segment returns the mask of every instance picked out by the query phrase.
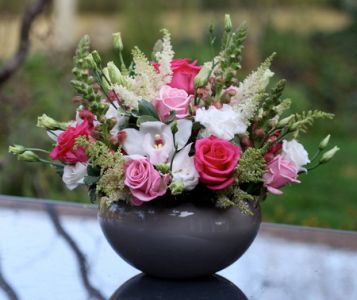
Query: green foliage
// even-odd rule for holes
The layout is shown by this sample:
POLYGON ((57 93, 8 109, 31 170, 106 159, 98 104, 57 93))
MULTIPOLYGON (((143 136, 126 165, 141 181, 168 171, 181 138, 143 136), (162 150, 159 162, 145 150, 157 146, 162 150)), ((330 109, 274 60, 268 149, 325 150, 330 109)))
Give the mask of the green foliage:
POLYGON ((259 149, 251 147, 246 150, 242 155, 239 161, 239 163, 236 169, 236 173, 239 183, 251 182, 255 183, 257 182, 261 182, 266 169, 266 165, 265 161, 263 157, 262 149, 259 149))
POLYGON ((278 114, 281 115, 285 110, 289 109, 291 102, 289 99, 281 99, 282 94, 285 88, 286 80, 283 79, 278 81, 274 87, 270 91, 270 92, 263 96, 263 98, 258 109, 261 113, 261 117, 259 121, 259 127, 263 126, 278 114))
POLYGON ((77 145, 80 146, 85 147, 87 155, 92 163, 92 165, 88 167, 88 176, 85 177, 85 184, 89 186, 89 195, 92 201, 100 197, 100 198, 104 197, 109 201, 126 200, 127 197, 125 192, 124 177, 124 159, 120 148, 114 153, 103 143, 99 141, 93 142, 89 141, 84 137, 79 137, 77 140, 77 145))
POLYGON ((243 23, 234 33, 229 32, 224 35, 224 39, 222 43, 222 50, 220 54, 221 58, 220 62, 220 66, 222 70, 225 81, 228 83, 237 76, 236 71, 241 68, 242 51, 244 47, 244 42, 247 36, 247 26, 243 23))
POLYGON ((239 187, 235 186, 234 188, 233 186, 231 193, 217 193, 216 207, 225 209, 231 207, 238 207, 242 212, 243 213, 249 215, 253 215, 253 213, 251 209, 251 204, 248 202, 252 202, 255 201, 255 197, 239 188, 239 187))
MULTIPOLYGON (((90 40, 88 35, 84 35, 80 40, 74 55, 73 60, 74 67, 72 70, 75 79, 71 81, 72 84, 75 89, 83 98, 89 102, 100 102, 100 94, 94 90, 93 86, 94 80, 90 74, 88 66, 85 59, 89 55, 90 45, 90 40)), ((85 100, 82 104, 85 106, 89 105, 85 100)))
POLYGON ((157 120, 159 120, 159 118, 155 109, 151 102, 145 100, 141 100, 139 101, 138 110, 138 115, 141 116, 150 116, 157 120))
POLYGON ((308 110, 310 111, 305 111, 301 113, 298 113, 294 114, 294 122, 295 122, 291 127, 291 131, 294 131, 294 137, 296 138, 301 132, 305 133, 308 127, 311 126, 316 119, 333 119, 334 115, 335 114, 327 113, 322 111, 316 110, 308 110))

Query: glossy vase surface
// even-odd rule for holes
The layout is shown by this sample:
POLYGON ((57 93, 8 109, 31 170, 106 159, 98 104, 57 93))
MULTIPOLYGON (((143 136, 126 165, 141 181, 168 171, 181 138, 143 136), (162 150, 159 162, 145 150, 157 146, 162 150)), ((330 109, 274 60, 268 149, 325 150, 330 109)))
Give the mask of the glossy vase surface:
POLYGON ((118 255, 131 265, 145 273, 153 276, 165 278, 190 278, 204 276, 218 272, 236 261, 248 248, 256 237, 261 221, 260 208, 252 208, 253 215, 243 214, 239 208, 220 209, 213 207, 196 206, 190 203, 185 203, 172 207, 165 207, 148 204, 140 206, 130 206, 124 203, 119 202, 109 205, 102 205, 98 214, 100 225, 107 240, 118 255))

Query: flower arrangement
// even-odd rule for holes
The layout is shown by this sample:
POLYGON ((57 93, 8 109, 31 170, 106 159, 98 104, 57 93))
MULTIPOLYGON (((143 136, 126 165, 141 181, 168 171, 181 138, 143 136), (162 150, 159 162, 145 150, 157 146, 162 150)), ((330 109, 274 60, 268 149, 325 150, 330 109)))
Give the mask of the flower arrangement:
MULTIPOLYGON (((155 44, 152 62, 136 46, 132 51, 133 61, 127 66, 122 57, 123 45, 120 33, 113 34, 114 46, 118 54, 118 67, 113 61, 104 65, 98 51, 90 52, 90 43, 87 35, 82 38, 75 53, 72 84, 78 95, 73 98, 78 105, 75 119, 68 122, 59 122, 44 114, 38 118, 37 126, 45 129, 55 145, 51 152, 17 145, 10 146, 9 150, 21 160, 47 163, 56 168, 68 188, 73 189, 82 184, 88 186, 91 199, 107 202, 122 201, 135 205, 159 199, 166 201, 177 201, 198 190, 211 196, 205 199, 222 208, 236 206, 249 213, 249 202, 257 203, 265 199, 268 192, 278 195, 282 194, 281 188, 290 183, 299 183, 299 175, 309 171, 329 161, 339 149, 335 147, 326 151, 330 135, 322 140, 315 155, 310 159, 306 150, 297 140, 300 134, 305 132, 315 119, 332 118, 332 114, 316 110, 286 115, 292 101, 282 98, 285 80, 280 80, 268 91, 269 79, 275 74, 269 69, 274 55, 267 58, 259 68, 244 79, 240 79, 242 50, 247 31, 244 24, 233 31, 230 17, 226 14, 221 50, 212 60, 199 65, 197 61, 186 58, 175 58, 169 32, 164 29, 162 38, 155 44), (48 153, 49 159, 42 158, 35 151, 48 153)), ((212 29, 211 44, 216 40, 212 29)))

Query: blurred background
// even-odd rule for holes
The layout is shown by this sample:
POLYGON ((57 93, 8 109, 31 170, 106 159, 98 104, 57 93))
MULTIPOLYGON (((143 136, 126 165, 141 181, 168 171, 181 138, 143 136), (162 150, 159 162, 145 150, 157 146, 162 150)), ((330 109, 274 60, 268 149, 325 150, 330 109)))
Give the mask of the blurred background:
MULTIPOLYGON (((68 120, 74 117, 73 90, 70 84, 72 63, 72 58, 76 44, 82 35, 90 34, 93 48, 97 48, 107 60, 116 60, 112 47, 112 32, 121 31, 126 51, 126 58, 130 60, 130 49, 136 44, 149 55, 155 42, 160 36, 159 29, 165 27, 172 32, 176 57, 188 57, 197 59, 201 63, 212 58, 213 52, 208 43, 208 26, 213 23, 218 34, 223 31, 223 18, 225 13, 230 13, 235 26, 245 21, 249 29, 249 37, 246 44, 242 76, 256 68, 265 57, 276 51, 277 55, 272 67, 277 79, 287 78, 288 84, 284 95, 294 100, 293 110, 322 109, 337 114, 333 121, 318 122, 308 136, 302 136, 302 141, 312 156, 318 144, 328 133, 332 133, 331 146, 336 144, 342 149, 330 163, 301 177, 303 183, 284 188, 284 196, 269 197, 263 205, 264 220, 284 223, 357 230, 357 5, 357 0, 174 0, 169 1, 159 0, 53 0, 35 20, 30 33, 31 48, 24 62, 10 79, 0 84, 0 194, 16 195, 84 202, 89 201, 84 188, 72 192, 67 190, 54 171, 44 166, 21 163, 7 154, 8 144, 17 143, 50 149, 51 144, 43 131, 35 127, 37 116, 45 113, 59 120, 68 120)), ((0 0, 0 69, 17 51, 21 19, 27 6, 40 1, 10 0, 0 0)))

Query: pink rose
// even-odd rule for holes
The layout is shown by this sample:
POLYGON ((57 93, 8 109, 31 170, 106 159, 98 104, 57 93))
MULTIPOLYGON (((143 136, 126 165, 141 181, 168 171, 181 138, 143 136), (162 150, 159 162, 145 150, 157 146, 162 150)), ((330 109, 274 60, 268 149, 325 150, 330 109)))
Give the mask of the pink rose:
POLYGON ((298 169, 296 165, 292 162, 288 160, 283 159, 281 155, 278 155, 268 163, 267 167, 267 171, 264 175, 263 180, 264 178, 264 185, 268 191, 276 195, 280 195, 283 193, 279 189, 291 182, 299 183, 300 181, 297 180, 298 174, 298 169))
MULTIPOLYGON (((171 69, 173 73, 171 82, 169 84, 171 87, 185 90, 188 94, 193 95, 194 93, 194 80, 195 76, 200 72, 201 66, 196 66, 197 62, 198 61, 194 61, 190 64, 191 59, 186 58, 174 59, 171 62, 171 69)), ((153 66, 158 72, 159 68, 159 64, 154 62, 153 66)))
POLYGON ((90 138, 91 132, 92 125, 85 120, 80 124, 75 125, 77 126, 70 126, 58 136, 57 144, 50 154, 51 159, 56 160, 60 160, 66 163, 70 164, 74 164, 78 162, 87 162, 88 158, 83 147, 75 147, 76 139, 81 136, 85 136, 90 138))
POLYGON ((194 163, 200 177, 200 181, 205 184, 206 184, 209 189, 216 190, 224 189, 234 182, 234 176, 233 174, 239 160, 241 148, 225 140, 220 139, 214 136, 210 136, 209 138, 204 138, 197 140, 195 147, 194 163))
POLYGON ((166 193, 168 180, 169 179, 167 176, 161 177, 160 174, 146 158, 131 160, 125 164, 125 185, 129 187, 134 199, 133 200, 133 204, 139 205, 143 202, 146 202, 151 200, 166 193))
POLYGON ((174 88, 166 85, 161 87, 159 95, 155 100, 154 104, 157 111, 159 115, 161 121, 165 122, 169 116, 171 111, 176 110, 176 118, 179 119, 185 118, 189 113, 188 108, 190 103, 193 98, 192 94, 189 96, 185 90, 174 88))

